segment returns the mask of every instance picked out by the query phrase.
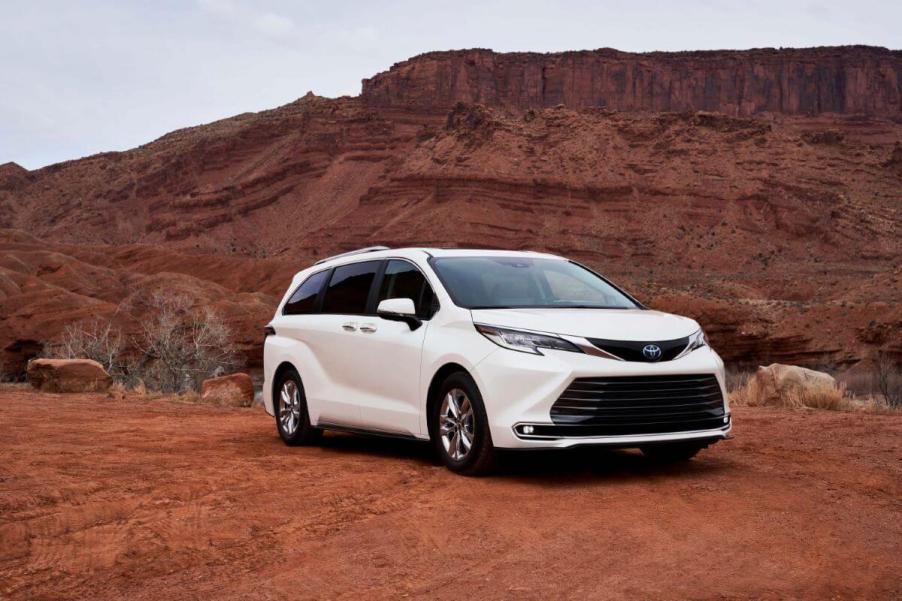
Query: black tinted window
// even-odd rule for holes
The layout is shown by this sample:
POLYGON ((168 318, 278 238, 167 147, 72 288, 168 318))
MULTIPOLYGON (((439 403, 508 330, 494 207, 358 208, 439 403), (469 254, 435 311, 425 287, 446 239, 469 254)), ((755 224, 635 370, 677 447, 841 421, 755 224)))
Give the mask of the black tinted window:
POLYGON ((308 314, 314 311, 317 296, 323 285, 329 271, 324 271, 312 275, 300 285, 284 306, 283 313, 287 315, 304 314, 308 314))
POLYGON ((365 314, 368 295, 380 261, 370 261, 370 262, 356 263, 335 268, 325 295, 322 309, 322 313, 355 314, 365 314))
POLYGON ((430 318, 435 310, 435 298, 432 289, 421 272, 413 265, 405 261, 391 260, 386 267, 377 302, 388 298, 409 298, 413 300, 416 308, 417 316, 424 319, 430 318))

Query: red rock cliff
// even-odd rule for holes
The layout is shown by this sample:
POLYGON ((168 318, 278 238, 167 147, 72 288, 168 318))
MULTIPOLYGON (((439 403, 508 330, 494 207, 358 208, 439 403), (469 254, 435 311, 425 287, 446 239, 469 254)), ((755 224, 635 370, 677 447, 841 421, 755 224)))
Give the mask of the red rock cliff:
POLYGON ((671 111, 706 110, 741 116, 765 112, 798 114, 842 113, 902 117, 902 52, 873 47, 851 46, 802 49, 760 49, 744 51, 711 51, 634 54, 609 49, 551 54, 529 53, 498 53, 481 49, 428 53, 394 65, 390 70, 363 81, 362 99, 371 106, 404 108, 422 111, 445 111, 457 102, 474 103, 522 109, 564 105, 570 108, 602 107, 624 111, 671 111))

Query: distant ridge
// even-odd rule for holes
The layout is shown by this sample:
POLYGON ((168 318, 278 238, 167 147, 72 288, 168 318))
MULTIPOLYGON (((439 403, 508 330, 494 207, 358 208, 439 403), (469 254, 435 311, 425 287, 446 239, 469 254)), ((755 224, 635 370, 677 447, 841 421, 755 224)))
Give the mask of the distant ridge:
POLYGON ((828 113, 902 117, 902 51, 870 46, 845 46, 796 49, 770 49, 629 53, 607 48, 546 54, 529 52, 499 53, 484 49, 433 52, 414 57, 362 82, 362 96, 367 105, 441 112, 460 102, 519 109, 540 108, 562 105, 575 109, 599 107, 622 111, 713 111, 735 116, 747 116, 765 112, 801 115, 816 115, 828 113))

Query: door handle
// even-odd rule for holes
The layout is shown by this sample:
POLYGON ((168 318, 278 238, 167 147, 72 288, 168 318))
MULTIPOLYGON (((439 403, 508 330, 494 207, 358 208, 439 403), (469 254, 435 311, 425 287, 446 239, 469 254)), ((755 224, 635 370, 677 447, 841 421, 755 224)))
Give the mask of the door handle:
POLYGON ((362 324, 359 328, 360 332, 369 333, 374 333, 377 329, 376 325, 369 323, 365 323, 367 324, 362 324))
POLYGON ((353 332, 357 330, 357 324, 354 322, 347 322, 343 324, 342 323, 342 328, 346 331, 353 332))

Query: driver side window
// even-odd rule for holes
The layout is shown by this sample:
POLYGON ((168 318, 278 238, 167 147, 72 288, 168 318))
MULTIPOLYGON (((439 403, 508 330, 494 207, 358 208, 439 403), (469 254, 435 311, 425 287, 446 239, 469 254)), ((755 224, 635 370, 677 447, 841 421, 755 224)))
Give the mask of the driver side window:
POLYGON ((421 319, 430 319, 438 309, 437 300, 431 287, 420 270, 409 262, 400 260, 389 260, 386 266, 381 284, 377 302, 391 298, 408 298, 414 301, 417 316, 421 319))

